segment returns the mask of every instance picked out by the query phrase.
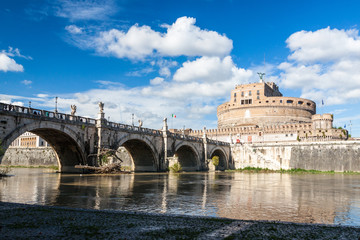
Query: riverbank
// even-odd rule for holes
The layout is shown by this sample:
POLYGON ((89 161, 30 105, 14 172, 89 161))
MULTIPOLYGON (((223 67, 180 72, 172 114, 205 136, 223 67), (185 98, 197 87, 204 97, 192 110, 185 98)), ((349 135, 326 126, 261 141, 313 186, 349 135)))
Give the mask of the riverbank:
POLYGON ((225 172, 233 172, 252 173, 279 173, 298 174, 341 174, 356 175, 360 175, 360 172, 348 171, 341 172, 329 171, 310 170, 302 169, 291 169, 287 170, 283 169, 277 170, 273 170, 266 168, 246 167, 245 168, 241 168, 232 170, 225 170, 225 172))
POLYGON ((258 221, 245 221, 219 218, 156 214, 133 212, 97 210, 74 209, 66 207, 58 207, 20 204, 0 202, 0 236, 4 239, 61 239, 65 238, 78 239, 217 239, 358 239, 360 235, 360 228, 356 227, 313 224, 304 224, 280 222, 258 221))

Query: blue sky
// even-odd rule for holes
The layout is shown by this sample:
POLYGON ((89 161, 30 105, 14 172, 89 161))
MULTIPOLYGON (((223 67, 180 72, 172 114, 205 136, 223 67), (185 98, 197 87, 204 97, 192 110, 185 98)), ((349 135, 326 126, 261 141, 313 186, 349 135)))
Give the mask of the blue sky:
POLYGON ((97 101, 105 102, 105 115, 113 121, 131 124, 131 114, 135 113, 135 120, 142 119, 145 127, 161 129, 163 117, 170 118, 170 127, 199 129, 203 127, 216 128, 216 107, 229 99, 231 89, 238 84, 258 81, 257 71, 266 72, 265 80, 277 82, 284 96, 304 97, 314 100, 318 105, 318 113, 335 113, 334 125, 347 128, 355 136, 360 136, 359 98, 360 94, 360 39, 358 30, 360 2, 356 1, 229 1, 204 0, 192 1, 141 1, 134 0, 111 1, 83 0, 79 1, 61 0, 13 1, 0 1, 0 101, 27 106, 30 100, 33 108, 54 110, 56 95, 60 111, 70 113, 70 104, 77 104, 77 114, 96 118, 98 110, 97 101), (171 114, 176 114, 177 119, 171 119, 171 114))

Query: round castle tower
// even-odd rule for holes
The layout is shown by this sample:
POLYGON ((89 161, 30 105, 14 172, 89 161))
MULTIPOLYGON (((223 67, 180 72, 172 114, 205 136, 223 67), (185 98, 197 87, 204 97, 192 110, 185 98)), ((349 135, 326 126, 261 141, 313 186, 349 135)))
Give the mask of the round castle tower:
POLYGON ((312 116, 312 120, 313 124, 312 125, 313 129, 332 129, 333 125, 333 115, 331 114, 316 114, 312 116))
POLYGON ((236 127, 251 126, 266 126, 303 123, 312 123, 312 115, 316 114, 316 103, 307 99, 291 97, 283 97, 276 84, 272 82, 267 82, 261 81, 258 83, 253 83, 249 84, 237 85, 231 93, 231 97, 230 101, 220 105, 217 109, 218 123, 218 128, 220 129, 236 127))

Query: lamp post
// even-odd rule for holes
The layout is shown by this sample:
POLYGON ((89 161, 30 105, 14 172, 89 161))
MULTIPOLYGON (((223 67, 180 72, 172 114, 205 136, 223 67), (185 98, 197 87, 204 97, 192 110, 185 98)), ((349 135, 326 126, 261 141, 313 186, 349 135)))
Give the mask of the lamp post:
POLYGON ((57 113, 58 112, 57 107, 57 103, 58 97, 56 95, 55 100, 55 113, 57 113))
POLYGON ((132 126, 134 126, 134 113, 132 113, 132 126))

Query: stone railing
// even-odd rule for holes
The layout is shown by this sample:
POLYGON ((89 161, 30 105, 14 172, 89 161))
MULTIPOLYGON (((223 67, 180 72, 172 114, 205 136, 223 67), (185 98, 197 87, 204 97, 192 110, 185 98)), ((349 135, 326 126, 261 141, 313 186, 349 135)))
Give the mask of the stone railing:
POLYGON ((202 138, 191 136, 183 134, 180 134, 168 132, 168 135, 171 137, 178 139, 190 141, 201 142, 204 140, 202 138))
POLYGON ((207 143, 213 144, 215 145, 230 146, 230 143, 216 140, 211 139, 207 139, 207 143))
POLYGON ((155 135, 159 136, 162 135, 162 131, 153 129, 145 128, 124 124, 112 122, 106 122, 106 126, 113 129, 124 130, 128 131, 137 132, 143 133, 151 135, 155 135))
POLYGON ((71 114, 60 113, 44 110, 27 107, 20 106, 2 103, 0 103, 0 111, 5 111, 28 115, 32 117, 45 118, 74 122, 78 123, 95 125, 96 123, 96 119, 89 118, 85 117, 70 115, 71 114))

